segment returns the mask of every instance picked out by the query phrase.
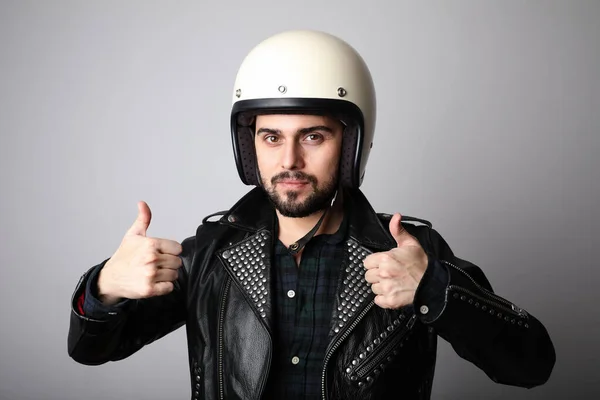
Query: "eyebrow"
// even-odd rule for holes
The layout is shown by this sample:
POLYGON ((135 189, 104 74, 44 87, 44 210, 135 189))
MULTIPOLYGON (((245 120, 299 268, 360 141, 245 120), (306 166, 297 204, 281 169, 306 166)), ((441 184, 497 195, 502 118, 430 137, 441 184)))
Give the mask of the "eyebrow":
MULTIPOLYGON (((318 131, 323 131, 333 133, 333 129, 327 126, 323 125, 318 125, 320 126, 315 126, 298 129, 297 134, 303 135, 318 131)), ((278 129, 266 128, 262 127, 257 131, 256 135, 260 135, 262 133, 279 134, 283 133, 278 129)))

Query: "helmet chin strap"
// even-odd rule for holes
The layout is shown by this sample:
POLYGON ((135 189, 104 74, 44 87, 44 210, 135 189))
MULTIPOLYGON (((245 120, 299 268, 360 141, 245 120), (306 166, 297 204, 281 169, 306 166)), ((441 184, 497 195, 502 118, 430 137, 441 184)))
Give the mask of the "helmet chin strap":
POLYGON ((337 197, 338 192, 337 189, 331 201, 330 206, 326 208, 324 212, 316 224, 305 236, 293 243, 288 247, 288 252, 294 256, 298 254, 305 246, 316 233, 320 227, 327 213, 333 206, 337 197))

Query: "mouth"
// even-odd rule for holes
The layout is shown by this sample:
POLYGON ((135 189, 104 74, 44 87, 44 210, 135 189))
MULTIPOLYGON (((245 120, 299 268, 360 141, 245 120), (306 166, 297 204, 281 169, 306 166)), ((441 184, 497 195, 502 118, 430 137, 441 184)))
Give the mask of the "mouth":
POLYGON ((276 183, 276 184, 289 187, 298 188, 309 184, 309 182, 307 181, 293 180, 281 180, 276 183))

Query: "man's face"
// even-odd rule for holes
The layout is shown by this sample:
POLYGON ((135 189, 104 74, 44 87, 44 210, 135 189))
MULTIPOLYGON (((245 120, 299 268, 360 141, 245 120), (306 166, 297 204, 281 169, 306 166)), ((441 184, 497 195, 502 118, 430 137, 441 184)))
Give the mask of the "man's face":
POLYGON ((343 125, 331 117, 311 115, 279 115, 261 115, 257 117, 255 143, 258 167, 263 186, 271 200, 282 215, 290 217, 305 217, 326 208, 331 200, 338 186, 338 169, 341 150, 343 125))

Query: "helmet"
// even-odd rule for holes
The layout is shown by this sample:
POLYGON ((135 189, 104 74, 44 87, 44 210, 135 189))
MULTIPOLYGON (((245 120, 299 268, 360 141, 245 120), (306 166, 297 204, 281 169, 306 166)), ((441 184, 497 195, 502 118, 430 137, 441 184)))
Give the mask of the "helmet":
POLYGON ((249 185, 261 185, 259 177, 254 146, 255 115, 281 113, 324 114, 332 115, 344 124, 343 148, 340 163, 340 184, 345 187, 358 188, 362 182, 374 135, 376 115, 376 99, 373 81, 368 68, 360 54, 347 43, 340 39, 327 33, 316 31, 297 30, 279 33, 266 39, 250 51, 243 61, 237 73, 232 97, 231 128, 234 156, 239 175, 243 183, 249 185))

